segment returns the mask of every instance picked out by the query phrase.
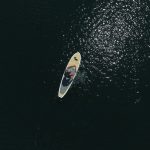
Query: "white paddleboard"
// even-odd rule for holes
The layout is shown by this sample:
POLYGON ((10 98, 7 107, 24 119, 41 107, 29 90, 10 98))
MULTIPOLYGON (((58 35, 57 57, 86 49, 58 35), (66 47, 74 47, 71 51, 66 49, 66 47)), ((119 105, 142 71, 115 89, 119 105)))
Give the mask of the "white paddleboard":
POLYGON ((61 81, 59 88, 58 97, 60 97, 60 98, 64 97, 67 92, 72 84, 75 77, 79 68, 81 60, 81 56, 79 52, 78 52, 74 54, 69 61, 66 67, 63 75, 61 81))

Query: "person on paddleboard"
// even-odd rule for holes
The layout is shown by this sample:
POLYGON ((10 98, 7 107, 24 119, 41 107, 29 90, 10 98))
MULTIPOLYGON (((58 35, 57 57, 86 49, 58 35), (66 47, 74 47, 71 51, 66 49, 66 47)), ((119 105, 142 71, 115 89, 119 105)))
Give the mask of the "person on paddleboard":
POLYGON ((75 73, 74 69, 73 72, 71 67, 68 67, 65 72, 64 74, 64 78, 62 84, 64 85, 62 86, 67 86, 71 83, 73 78, 75 74, 75 73))

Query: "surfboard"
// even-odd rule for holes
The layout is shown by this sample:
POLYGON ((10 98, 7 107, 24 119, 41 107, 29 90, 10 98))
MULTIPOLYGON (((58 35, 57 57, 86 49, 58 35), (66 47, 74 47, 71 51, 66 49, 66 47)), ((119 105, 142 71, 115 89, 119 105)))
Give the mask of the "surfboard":
POLYGON ((63 98, 68 91, 73 82, 74 79, 76 75, 80 65, 81 60, 81 56, 79 52, 78 52, 74 54, 69 61, 66 67, 61 80, 58 93, 58 97, 63 98))

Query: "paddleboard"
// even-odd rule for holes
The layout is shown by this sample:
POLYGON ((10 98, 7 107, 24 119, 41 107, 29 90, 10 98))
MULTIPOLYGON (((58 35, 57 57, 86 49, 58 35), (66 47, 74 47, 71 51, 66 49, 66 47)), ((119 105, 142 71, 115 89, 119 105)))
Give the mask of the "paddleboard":
POLYGON ((79 52, 78 52, 74 54, 69 61, 67 65, 63 74, 59 88, 58 97, 63 98, 69 89, 72 84, 75 77, 79 68, 81 60, 81 56, 79 52))

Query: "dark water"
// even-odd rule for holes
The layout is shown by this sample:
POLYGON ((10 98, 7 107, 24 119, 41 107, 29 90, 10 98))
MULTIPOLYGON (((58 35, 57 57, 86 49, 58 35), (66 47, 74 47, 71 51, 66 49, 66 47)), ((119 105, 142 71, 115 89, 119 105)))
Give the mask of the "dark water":
POLYGON ((91 149, 135 149, 136 147, 145 148, 149 146, 150 134, 150 125, 149 112, 150 101, 149 88, 150 82, 149 78, 150 74, 150 33, 149 29, 150 21, 150 1, 142 0, 99 1, 93 0, 84 1, 70 0, 61 1, 55 0, 38 0, 24 1, 6 1, 1 4, 0 26, 1 50, 0 60, 1 80, 0 108, 1 112, 0 127, 0 149, 36 150, 91 149), (78 74, 72 87, 68 92, 66 96, 61 100, 57 98, 58 87, 65 67, 69 59, 78 50, 82 56, 82 63, 78 74))

